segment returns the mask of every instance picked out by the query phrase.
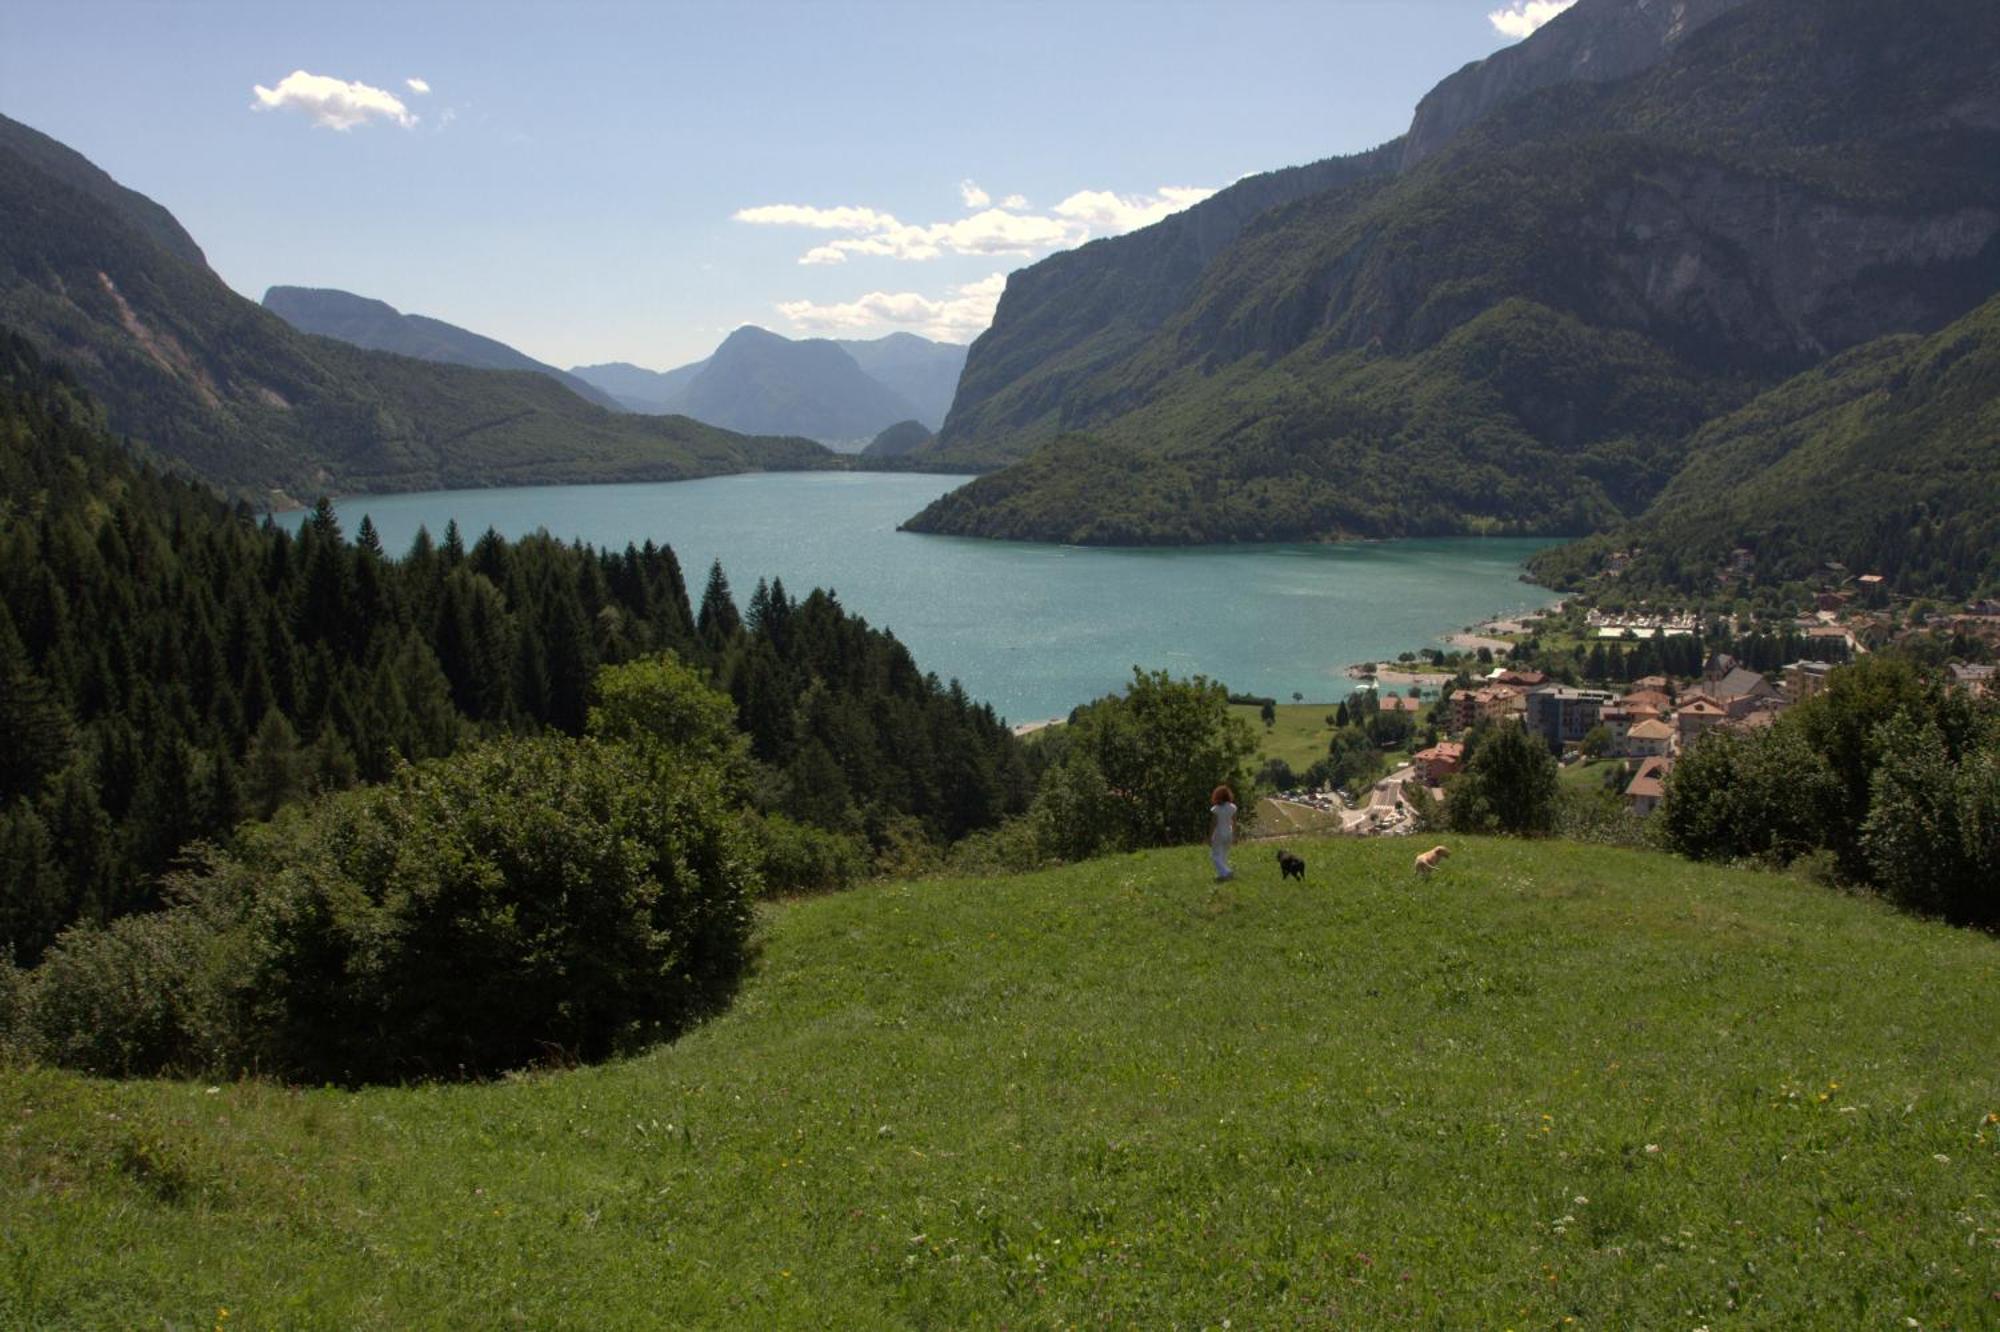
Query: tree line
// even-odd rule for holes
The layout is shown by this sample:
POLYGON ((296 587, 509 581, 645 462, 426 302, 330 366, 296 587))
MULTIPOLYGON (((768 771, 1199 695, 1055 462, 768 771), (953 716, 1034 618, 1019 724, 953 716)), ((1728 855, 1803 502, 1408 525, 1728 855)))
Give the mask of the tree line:
POLYGON ((198 844, 315 794, 388 779, 402 764, 448 754, 473 740, 512 734, 581 734, 599 668, 670 651, 733 699, 753 757, 748 797, 758 810, 842 839, 862 853, 916 840, 944 844, 1026 808, 1032 784, 1020 747, 992 709, 919 669, 903 646, 819 590, 796 600, 780 584, 759 585, 741 612, 721 568, 713 568, 697 606, 672 548, 650 542, 607 551, 538 534, 511 541, 490 531, 468 544, 454 524, 392 557, 365 518, 350 540, 324 499, 297 530, 220 501, 202 484, 136 460, 74 380, 14 334, 0 334, 0 858, 0 953, 29 965, 68 923, 111 920, 161 905, 161 877, 198 844))

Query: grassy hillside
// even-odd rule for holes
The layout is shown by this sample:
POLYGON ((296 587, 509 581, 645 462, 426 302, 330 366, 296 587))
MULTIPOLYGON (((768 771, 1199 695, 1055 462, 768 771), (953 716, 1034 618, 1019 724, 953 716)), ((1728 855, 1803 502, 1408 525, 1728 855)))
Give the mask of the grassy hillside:
POLYGON ((0 1323, 11 1325, 560 1326, 1385 1326, 1984 1326, 2000 1289, 2000 1050, 1991 1016, 2000 942, 1911 920, 1800 882, 1612 850, 1460 839, 1444 872, 1417 883, 1407 841, 1305 843, 1308 884, 1281 886, 1266 847, 1243 853, 1238 881, 1215 886, 1191 847, 999 881, 901 883, 776 907, 764 923, 762 963, 730 1012, 670 1048, 627 1062, 486 1085, 343 1093, 256 1085, 110 1084, 41 1070, 0 1073, 0 1323))

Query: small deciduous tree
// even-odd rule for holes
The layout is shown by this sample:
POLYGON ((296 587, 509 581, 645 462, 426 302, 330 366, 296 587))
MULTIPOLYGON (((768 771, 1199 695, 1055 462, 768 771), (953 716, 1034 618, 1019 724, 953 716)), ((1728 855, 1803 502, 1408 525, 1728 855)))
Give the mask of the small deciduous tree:
POLYGON ((1473 736, 1465 769, 1448 783, 1445 813, 1451 829, 1460 832, 1498 832, 1516 835, 1547 834, 1554 826, 1558 791, 1557 766, 1546 747, 1519 725, 1504 722, 1473 736))
MULTIPOLYGON (((1111 826, 1103 844, 1125 848, 1179 844, 1200 839, 1207 830, 1210 792, 1218 783, 1236 790, 1247 823, 1252 779, 1247 764, 1259 747, 1250 726, 1230 711, 1227 688, 1202 676, 1177 681, 1164 671, 1148 672, 1135 667, 1133 681, 1123 695, 1104 698, 1077 710, 1070 723, 1066 764, 1087 757, 1101 778, 1107 797, 1103 815, 1111 826)), ((1089 785, 1082 776, 1072 774, 1075 786, 1089 785)))

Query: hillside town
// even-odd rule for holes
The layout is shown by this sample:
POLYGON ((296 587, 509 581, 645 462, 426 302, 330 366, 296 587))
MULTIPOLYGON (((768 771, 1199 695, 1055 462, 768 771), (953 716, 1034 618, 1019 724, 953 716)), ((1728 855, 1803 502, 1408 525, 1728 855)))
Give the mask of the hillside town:
POLYGON ((2000 599, 1974 599, 1954 608, 1889 594, 1878 575, 1834 571, 1792 616, 1706 616, 1692 609, 1614 608, 1558 603, 1544 612, 1488 621, 1446 640, 1466 652, 1407 654, 1396 663, 1369 663, 1349 669, 1377 710, 1409 714, 1427 739, 1363 791, 1292 789, 1278 799, 1339 817, 1341 831, 1359 836, 1402 835, 1417 830, 1420 802, 1447 800, 1447 784, 1465 765, 1468 735, 1480 724, 1518 724, 1544 742, 1567 770, 1590 769, 1597 784, 1614 785, 1625 807, 1642 818, 1658 809, 1676 761, 1709 731, 1755 732, 1768 727, 1787 710, 1822 690, 1834 669, 1867 653, 1890 647, 1939 654, 1953 684, 1979 697, 1994 693, 2000 645, 2000 599), (1689 673, 1655 671, 1625 679, 1615 667, 1628 661, 1665 661, 1708 640, 1747 644, 1757 662, 1723 650, 1710 651, 1689 673), (1780 665, 1764 660, 1778 643, 1798 650, 1780 665), (1562 661, 1554 670, 1519 663, 1562 661))

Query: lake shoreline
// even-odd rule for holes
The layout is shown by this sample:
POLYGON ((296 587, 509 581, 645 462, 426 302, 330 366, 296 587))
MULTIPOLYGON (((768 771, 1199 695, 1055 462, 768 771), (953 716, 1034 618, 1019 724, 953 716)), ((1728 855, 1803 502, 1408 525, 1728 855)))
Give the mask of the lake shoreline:
MULTIPOLYGON (((1333 706, 1358 686, 1341 665, 1371 658, 1386 665, 1412 641, 1438 645, 1446 628, 1541 608, 1556 594, 1521 580, 1526 560, 1546 541, 1488 537, 1189 547, 1070 547, 902 533, 896 526, 912 508, 963 480, 961 474, 826 470, 743 473, 678 482, 476 489, 347 497, 334 506, 341 529, 352 534, 366 513, 386 552, 400 557, 421 526, 438 548, 451 521, 469 550, 488 527, 514 540, 538 531, 612 552, 650 542, 673 549, 687 593, 698 602, 710 563, 720 561, 737 606, 746 607, 758 582, 780 579, 794 599, 824 587, 849 611, 896 635, 921 670, 958 683, 1001 716, 1029 726, 1126 687, 1134 666, 1223 681, 1233 692, 1284 699, 1295 693, 1333 706)), ((304 512, 276 518, 297 527, 304 512)))

